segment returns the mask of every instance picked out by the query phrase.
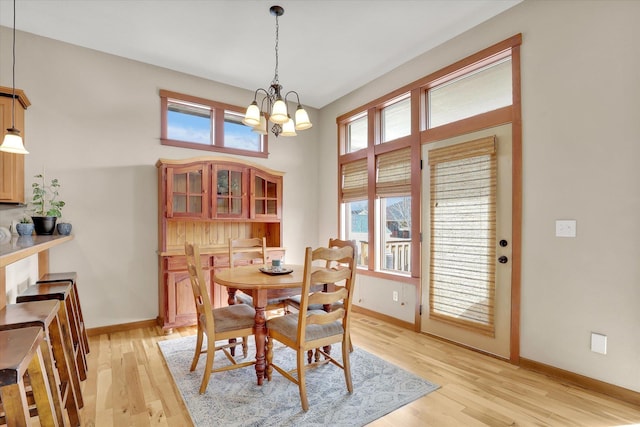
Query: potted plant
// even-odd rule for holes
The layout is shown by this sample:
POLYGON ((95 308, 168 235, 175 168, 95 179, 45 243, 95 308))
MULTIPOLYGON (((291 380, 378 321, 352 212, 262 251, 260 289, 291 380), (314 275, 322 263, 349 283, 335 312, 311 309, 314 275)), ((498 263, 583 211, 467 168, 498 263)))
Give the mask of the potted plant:
POLYGON ((36 234, 41 235, 51 235, 55 229, 57 218, 62 215, 62 209, 65 205, 64 201, 58 199, 60 184, 57 178, 52 179, 47 185, 44 174, 38 174, 33 177, 38 180, 32 184, 33 197, 32 198, 33 212, 32 217, 36 234))
POLYGON ((16 225, 16 229, 17 233, 21 236, 29 236, 33 233, 34 229, 34 225, 31 221, 31 219, 27 217, 24 217, 20 219, 20 220, 16 225))

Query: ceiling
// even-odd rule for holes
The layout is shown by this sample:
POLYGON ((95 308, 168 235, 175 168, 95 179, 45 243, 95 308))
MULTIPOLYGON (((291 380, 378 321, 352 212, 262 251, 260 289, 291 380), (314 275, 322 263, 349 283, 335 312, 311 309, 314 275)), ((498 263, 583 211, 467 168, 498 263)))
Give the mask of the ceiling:
MULTIPOLYGON (((274 77, 275 61, 275 17, 269 14, 269 7, 276 4, 285 8, 285 14, 279 18, 279 80, 285 91, 297 90, 304 105, 320 108, 415 57, 517 4, 522 0, 284 0, 16 0, 16 29, 27 32, 251 90, 268 87, 274 77)), ((0 0, 0 26, 13 27, 13 0, 0 0)), ((6 60, 8 52, 2 52, 1 60, 6 60)))

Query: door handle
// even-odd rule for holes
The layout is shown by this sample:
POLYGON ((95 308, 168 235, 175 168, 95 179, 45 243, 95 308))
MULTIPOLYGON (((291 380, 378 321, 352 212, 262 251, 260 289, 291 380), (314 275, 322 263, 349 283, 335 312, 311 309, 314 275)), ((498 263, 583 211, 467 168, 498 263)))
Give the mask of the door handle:
POLYGON ((498 262, 499 262, 503 264, 507 263, 508 262, 508 258, 507 257, 503 255, 498 258, 498 262))

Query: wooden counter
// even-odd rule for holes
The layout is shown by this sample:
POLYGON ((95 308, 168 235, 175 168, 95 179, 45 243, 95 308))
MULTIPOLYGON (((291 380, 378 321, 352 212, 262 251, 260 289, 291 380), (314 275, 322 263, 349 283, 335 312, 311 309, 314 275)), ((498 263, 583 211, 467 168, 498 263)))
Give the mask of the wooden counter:
POLYGON ((20 260, 38 253, 38 274, 41 275, 48 273, 49 265, 49 249, 73 239, 73 235, 54 235, 48 236, 34 235, 32 236, 12 236, 11 239, 0 243, 0 310, 6 306, 6 266, 20 260))

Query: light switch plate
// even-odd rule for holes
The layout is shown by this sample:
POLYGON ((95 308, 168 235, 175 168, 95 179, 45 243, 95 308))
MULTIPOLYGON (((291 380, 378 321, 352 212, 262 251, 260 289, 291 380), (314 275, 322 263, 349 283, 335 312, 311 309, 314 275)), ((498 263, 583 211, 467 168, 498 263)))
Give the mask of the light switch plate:
POLYGON ((591 332, 591 351, 605 355, 607 354, 607 336, 602 334, 591 332))
POLYGON ((556 237, 576 237, 576 229, 577 227, 576 220, 556 220, 556 234, 555 232, 556 237))

